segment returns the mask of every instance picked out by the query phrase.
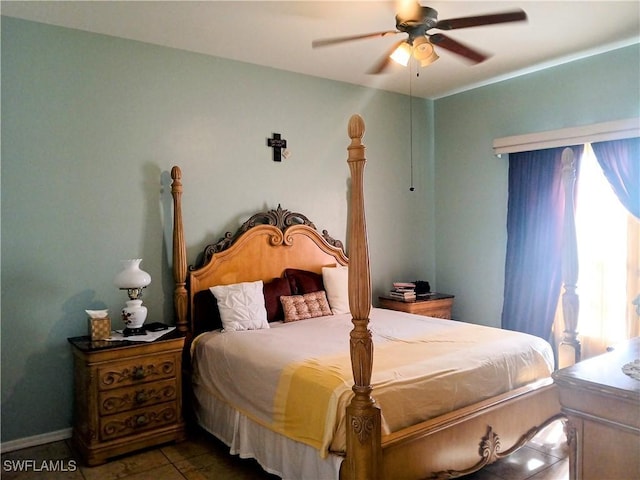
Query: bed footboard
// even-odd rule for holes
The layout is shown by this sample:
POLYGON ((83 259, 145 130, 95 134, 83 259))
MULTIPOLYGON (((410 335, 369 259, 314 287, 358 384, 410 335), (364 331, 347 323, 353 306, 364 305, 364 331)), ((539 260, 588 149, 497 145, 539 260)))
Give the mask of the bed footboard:
POLYGON ((522 388, 386 436, 382 438, 383 478, 404 479, 415 479, 428 478, 437 480, 455 478, 472 473, 518 450, 542 429, 554 421, 562 418, 557 389, 550 379, 534 385, 522 388))

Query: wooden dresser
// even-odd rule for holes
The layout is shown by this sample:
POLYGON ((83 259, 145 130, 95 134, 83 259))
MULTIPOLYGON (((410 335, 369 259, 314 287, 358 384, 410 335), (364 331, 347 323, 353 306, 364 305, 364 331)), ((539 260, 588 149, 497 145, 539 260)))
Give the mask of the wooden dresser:
POLYGON ((185 339, 174 330, 156 341, 146 343, 126 341, 122 342, 92 341, 87 336, 69 338, 74 355, 75 409, 73 442, 86 464, 91 466, 106 462, 108 458, 162 443, 185 439, 185 431, 182 413, 181 357, 185 339))
POLYGON ((561 407, 568 418, 566 427, 569 441, 570 471, 570 479, 599 480, 609 479, 622 480, 636 480, 640 478, 640 381, 630 377, 621 371, 623 366, 640 358, 640 339, 637 338, 617 347, 612 351, 554 372, 553 377, 559 389, 561 407))
POLYGON ((383 308, 421 315, 445 319, 451 319, 451 313, 454 297, 453 295, 445 294, 435 293, 423 299, 419 299, 410 301, 404 301, 385 296, 379 296, 380 307, 383 308))

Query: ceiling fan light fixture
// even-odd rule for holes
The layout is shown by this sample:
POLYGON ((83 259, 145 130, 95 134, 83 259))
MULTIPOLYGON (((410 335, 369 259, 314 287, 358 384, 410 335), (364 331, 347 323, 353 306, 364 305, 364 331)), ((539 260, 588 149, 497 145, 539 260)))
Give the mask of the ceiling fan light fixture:
POLYGON ((427 57, 423 59, 420 59, 420 63, 421 67, 425 67, 430 65, 440 58, 439 57, 435 51, 436 50, 433 50, 430 56, 427 57))
POLYGON ((421 66, 425 67, 436 61, 439 57, 430 41, 424 36, 415 39, 413 43, 413 55, 417 61, 419 61, 421 66))
POLYGON ((433 47, 429 41, 426 37, 422 36, 414 39, 413 44, 413 55, 417 60, 421 60, 430 56, 433 52, 433 47))
POLYGON ((408 43, 404 42, 400 44, 390 56, 392 60, 401 65, 406 67, 407 66, 412 54, 412 47, 408 43))
POLYGON ((527 19, 526 13, 520 9, 506 12, 484 15, 479 15, 441 20, 438 19, 438 13, 435 9, 421 5, 415 0, 395 0, 399 2, 396 17, 396 30, 391 30, 312 41, 312 47, 328 46, 349 41, 385 36, 401 33, 407 34, 407 38, 394 43, 369 73, 377 74, 383 72, 389 65, 391 60, 403 66, 408 66, 412 56, 422 66, 430 65, 440 57, 434 52, 434 46, 465 58, 474 63, 482 63, 489 56, 442 33, 430 33, 431 29, 450 30, 523 21, 527 19))

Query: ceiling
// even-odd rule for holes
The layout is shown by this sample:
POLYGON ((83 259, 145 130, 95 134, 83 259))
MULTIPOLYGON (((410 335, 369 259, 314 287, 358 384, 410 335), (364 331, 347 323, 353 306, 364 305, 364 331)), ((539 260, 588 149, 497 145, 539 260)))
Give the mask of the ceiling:
POLYGON ((360 40, 338 45, 313 49, 311 43, 316 39, 353 35, 395 29, 395 2, 391 1, 116 1, 3 1, 0 5, 0 12, 5 15, 135 40, 336 80, 429 98, 438 98, 479 86, 569 61, 640 42, 640 1, 614 1, 437 1, 421 0, 421 4, 437 9, 439 20, 508 11, 521 7, 527 13, 528 21, 507 24, 452 30, 446 35, 493 56, 483 63, 471 65, 463 58, 436 47, 441 59, 428 67, 420 68, 414 63, 411 69, 394 64, 386 74, 372 75, 366 73, 403 34, 360 40))

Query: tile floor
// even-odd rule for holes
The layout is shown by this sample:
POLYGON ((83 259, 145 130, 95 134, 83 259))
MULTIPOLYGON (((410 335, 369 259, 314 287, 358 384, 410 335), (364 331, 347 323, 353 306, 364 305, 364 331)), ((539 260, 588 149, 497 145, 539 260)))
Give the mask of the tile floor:
MULTIPOLYGON (((168 445, 119 458, 97 467, 84 467, 73 453, 68 441, 62 441, 2 454, 2 468, 0 475, 3 480, 113 480, 117 479, 136 480, 275 480, 279 477, 264 473, 254 460, 243 460, 229 455, 227 447, 205 433, 191 434, 187 441, 168 445), (47 471, 47 464, 57 471, 47 471), (22 465, 24 471, 18 471, 22 465)), ((561 422, 555 422, 537 435, 529 444, 511 456, 495 463, 476 473, 462 478, 466 480, 568 480, 568 468, 567 454, 561 422)))

